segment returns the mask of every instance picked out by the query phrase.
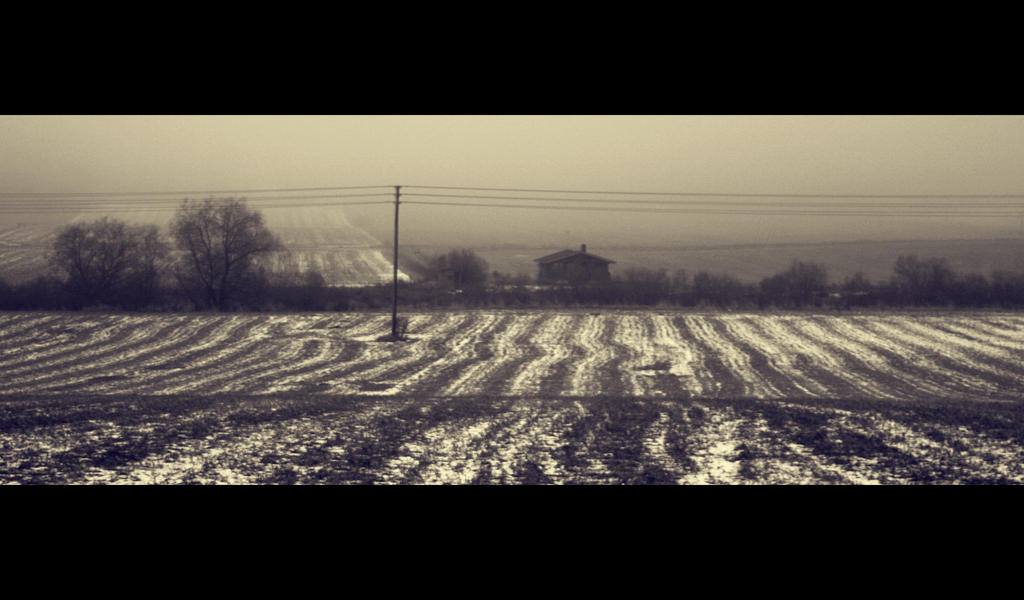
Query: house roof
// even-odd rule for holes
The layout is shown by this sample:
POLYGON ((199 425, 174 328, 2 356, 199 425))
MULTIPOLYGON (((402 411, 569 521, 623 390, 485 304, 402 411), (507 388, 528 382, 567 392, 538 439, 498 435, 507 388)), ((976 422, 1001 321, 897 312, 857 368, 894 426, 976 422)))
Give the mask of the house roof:
POLYGON ((539 258, 533 260, 540 264, 545 264, 557 262, 577 256, 582 256, 606 263, 612 264, 616 262, 590 253, 577 250, 569 250, 567 249, 539 258))

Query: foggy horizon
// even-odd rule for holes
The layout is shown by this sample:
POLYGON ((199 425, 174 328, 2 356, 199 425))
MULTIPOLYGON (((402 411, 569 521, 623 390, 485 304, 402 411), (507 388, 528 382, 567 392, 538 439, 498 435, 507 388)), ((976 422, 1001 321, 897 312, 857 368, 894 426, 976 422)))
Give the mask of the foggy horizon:
MULTIPOLYGON (((185 195, 127 195, 196 190, 268 190, 376 186, 372 200, 389 203, 395 185, 402 185, 401 240, 407 244, 573 246, 770 244, 915 239, 994 239, 1020 236, 1024 214, 1024 176, 1017 163, 1024 146, 1024 116, 757 115, 123 115, 0 115, 0 219, 6 226, 21 222, 63 222, 103 216, 104 199, 68 196, 76 194, 127 194, 106 199, 118 218, 164 222, 185 195), (547 194, 464 190, 460 188, 555 190, 547 194), (585 195, 582 191, 621 192, 626 195, 585 195), (523 196, 545 197, 539 202, 524 201, 523 196), (842 211, 865 215, 824 216, 842 211), (632 203, 659 199, 663 205, 632 203), (984 195, 991 198, 936 198, 984 195), (653 192, 684 195, 652 197, 653 192), (495 206, 449 206, 485 203, 495 206), (710 214, 719 209, 737 214, 710 214)), ((300 193, 276 194, 281 200, 263 200, 265 192, 231 194, 264 211, 270 223, 302 213, 321 215, 338 212, 385 244, 391 241, 392 206, 347 205, 359 198, 289 199, 300 193), (304 206, 335 202, 342 206, 304 206)))
POLYGON ((1024 477, 1024 115, 0 115, 0 479, 0 483, 41 485, 1022 485, 1024 477), (182 206, 211 197, 226 200, 216 205, 182 206))

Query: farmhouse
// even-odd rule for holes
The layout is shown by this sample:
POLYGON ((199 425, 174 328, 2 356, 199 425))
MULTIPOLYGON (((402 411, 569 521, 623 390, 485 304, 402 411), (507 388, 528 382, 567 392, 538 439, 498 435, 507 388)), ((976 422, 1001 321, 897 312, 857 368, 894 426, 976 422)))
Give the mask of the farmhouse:
POLYGON ((582 244, 579 250, 565 250, 533 260, 538 264, 538 283, 556 283, 563 282, 580 283, 601 282, 610 280, 609 265, 615 262, 587 252, 586 244, 582 244))

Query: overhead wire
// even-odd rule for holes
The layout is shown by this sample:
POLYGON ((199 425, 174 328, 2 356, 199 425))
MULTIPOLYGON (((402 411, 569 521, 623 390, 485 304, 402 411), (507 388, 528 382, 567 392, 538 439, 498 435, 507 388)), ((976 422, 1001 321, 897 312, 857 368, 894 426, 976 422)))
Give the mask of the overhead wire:
POLYGON ((391 188, 395 186, 333 186, 329 187, 268 188, 252 189, 198 190, 122 192, 57 192, 35 193, 11 192, 0 192, 0 198, 12 197, 53 198, 100 197, 133 196, 176 195, 199 195, 272 193, 314 191, 330 191, 364 189, 391 188))
MULTIPOLYGON (((296 208, 325 207, 361 206, 370 205, 392 205, 392 202, 384 201, 368 201, 366 202, 295 204, 281 205, 254 205, 250 208, 267 209, 296 208)), ((57 208, 33 209, 0 209, 0 214, 50 213, 89 212, 99 213, 106 212, 104 208, 74 209, 55 207, 57 208)), ((117 208, 115 212, 119 213, 128 212, 172 212, 177 210, 177 206, 172 207, 129 207, 117 208)))
POLYGON ((402 204, 437 206, 452 206, 482 208, 534 209, 572 211, 645 213, 668 214, 754 215, 767 216, 850 216, 865 217, 869 216, 888 217, 980 217, 984 218, 995 217, 1021 217, 1021 211, 1013 212, 975 212, 971 213, 959 212, 897 212, 854 210, 813 211, 791 210, 755 210, 751 209, 735 210, 635 207, 601 207, 534 205, 429 201, 406 201, 402 204))
MULTIPOLYGON (((737 206, 751 206, 762 207, 767 205, 763 202, 753 201, 732 201, 728 202, 703 200, 658 200, 636 199, 583 198, 511 196, 451 194, 409 193, 403 197, 490 200, 510 200, 540 202, 563 202, 609 204, 653 204, 675 206, 684 206, 703 205, 732 207, 737 206)), ((927 204, 923 203, 888 203, 869 203, 865 205, 875 208, 920 208, 993 208, 1024 207, 1024 203, 998 202, 976 203, 952 203, 948 202, 927 204)), ((794 202, 772 202, 768 207, 789 206, 803 208, 836 208, 835 203, 814 203, 798 201, 794 202)))
POLYGON ((1024 193, 1020 194, 812 194, 790 193, 686 192, 624 191, 549 189, 527 188, 502 188, 459 186, 421 186, 411 185, 401 187, 405 189, 423 189, 510 192, 539 193, 557 193, 607 195, 642 196, 721 197, 805 198, 864 199, 868 198, 889 199, 938 199, 942 198, 957 199, 1004 198, 1024 199, 1024 193))
MULTIPOLYGON (((141 200, 134 198, 102 198, 96 197, 83 200, 69 201, 50 198, 33 200, 10 200, 0 199, 0 214, 9 213, 38 212, 97 212, 109 210, 139 212, 177 210, 182 204, 176 200, 146 200, 142 206, 125 206, 129 204, 137 204, 141 200)), ((298 208, 322 206, 344 206, 374 204, 388 204, 387 200, 351 202, 348 198, 358 198, 389 197, 390 194, 376 193, 372 194, 324 194, 281 196, 266 196, 246 199, 250 206, 256 208, 298 208), (339 202, 299 203, 281 203, 282 200, 320 200, 323 199, 346 199, 339 202)))
POLYGON ((156 196, 224 195, 330 191, 342 192, 388 188, 388 192, 253 196, 245 198, 253 208, 293 208, 390 204, 388 200, 354 202, 349 199, 392 197, 391 188, 401 189, 402 204, 489 208, 679 214, 824 216, 947 217, 1019 217, 1024 209, 1024 194, 803 194, 629 191, 410 185, 406 186, 350 186, 124 192, 0 193, 0 214, 35 212, 97 212, 110 210, 140 212, 176 210, 181 204, 178 200, 150 198, 156 196), (290 200, 308 201, 323 199, 340 200, 336 202, 310 203, 283 203, 290 200), (829 200, 855 199, 863 201, 843 206, 829 200), (419 189, 453 192, 436 193, 409 191, 419 189), (592 197, 569 197, 565 195, 586 195, 592 197), (931 202, 912 202, 908 200, 927 200, 931 202), (472 191, 488 193, 465 194, 472 191))

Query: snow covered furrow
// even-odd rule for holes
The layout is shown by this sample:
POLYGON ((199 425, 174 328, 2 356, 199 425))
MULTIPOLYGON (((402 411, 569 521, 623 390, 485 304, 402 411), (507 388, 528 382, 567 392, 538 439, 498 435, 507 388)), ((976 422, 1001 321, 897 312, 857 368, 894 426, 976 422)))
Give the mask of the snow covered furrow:
POLYGON ((695 375, 693 365, 694 354, 689 347, 678 335, 678 330, 672 327, 665 315, 622 315, 621 320, 623 327, 617 329, 617 342, 629 350, 630 356, 619 365, 627 384, 627 390, 637 396, 676 394, 683 390, 692 395, 698 395, 703 391, 695 375))
POLYGON ((696 337, 698 342, 719 360, 729 375, 735 377, 742 384, 742 396, 766 397, 780 394, 778 390, 756 372, 747 353, 734 342, 729 335, 723 335, 712 325, 712 321, 718 321, 717 317, 686 315, 683 319, 688 328, 696 337))
MULTIPOLYGON (((826 370, 845 387, 854 390, 856 394, 871 398, 886 399, 905 398, 882 384, 876 376, 864 375, 862 369, 852 368, 843 358, 850 355, 830 341, 830 333, 808 317, 770 317, 760 321, 769 335, 775 336, 781 346, 795 349, 809 358, 816 366, 826 370)), ((845 396, 849 395, 839 390, 839 395, 845 396)))
POLYGON ((292 389, 314 382, 320 383, 326 387, 330 379, 340 377, 346 373, 358 370, 368 364, 376 364, 384 354, 386 344, 373 341, 384 334, 385 323, 390 332, 390 318, 377 315, 357 315, 350 319, 330 326, 331 347, 337 351, 326 357, 326 361, 316 364, 303 365, 296 374, 283 374, 267 388, 268 392, 292 389))
POLYGON ((387 360, 371 370, 357 372, 358 377, 364 380, 386 382, 401 386, 403 382, 411 373, 415 373, 432 364, 441 353, 452 353, 444 347, 450 343, 461 344, 461 336, 466 337, 466 343, 473 347, 478 343, 481 336, 492 336, 501 331, 511 322, 511 318, 499 318, 477 329, 463 331, 454 319, 444 319, 422 329, 429 333, 424 343, 402 344, 395 346, 396 352, 392 353, 387 360))
POLYGON ((673 376, 679 378, 680 384, 692 395, 701 395, 706 392, 697 373, 703 368, 700 353, 696 345, 682 337, 679 330, 674 324, 670 316, 662 315, 654 315, 653 325, 655 334, 654 340, 660 355, 670 362, 669 373, 673 376))
POLYGON ((925 369, 937 379, 945 379, 969 393, 990 394, 998 391, 998 386, 986 378, 980 376, 974 366, 955 353, 951 355, 948 349, 937 347, 934 342, 902 327, 900 321, 893 321, 885 317, 856 318, 855 322, 864 327, 883 342, 891 344, 894 351, 903 356, 908 363, 925 369))
MULTIPOLYGON (((242 327, 228 317, 203 315, 183 317, 181 322, 176 325, 174 333, 167 336, 166 343, 159 343, 144 350, 133 352, 131 360, 118 364, 119 369, 113 369, 104 374, 112 377, 99 377, 102 383, 91 384, 89 388, 106 393, 116 393, 120 391, 134 391, 154 382, 166 380, 169 375, 193 358, 204 356, 208 351, 205 345, 211 336, 227 335, 232 325, 237 329, 242 327)), ((99 371, 93 374, 103 373, 99 371)))
POLYGON ((955 333, 972 338, 982 343, 997 347, 1007 351, 1009 359, 1020 361, 1024 353, 1024 332, 1013 332, 984 322, 978 319, 964 318, 951 318, 942 322, 943 327, 955 333))
POLYGON ((105 344, 111 336, 123 334, 125 323, 116 316, 97 317, 73 317, 61 319, 46 329, 40 328, 26 335, 34 336, 34 340, 13 340, 3 345, 14 351, 0 359, 0 367, 8 374, 41 368, 60 362, 64 357, 74 355, 105 344))
POLYGON ((459 319, 441 315, 432 321, 417 326, 423 337, 407 344, 382 344, 386 346, 392 346, 390 354, 370 369, 353 371, 348 378, 356 380, 357 387, 369 384, 383 389, 369 391, 392 395, 408 389, 424 378, 427 372, 435 368, 443 358, 465 358, 456 348, 472 347, 478 340, 480 336, 499 327, 497 317, 476 323, 471 319, 459 319))
POLYGON ((694 375, 698 380, 702 395, 718 397, 722 394, 733 396, 746 396, 751 394, 748 384, 722 361, 718 350, 707 345, 706 337, 696 329, 698 322, 704 317, 688 316, 675 316, 673 320, 673 325, 679 338, 686 340, 694 354, 694 375))
POLYGON ((937 341, 941 344, 955 348, 958 353, 966 353, 976 356, 987 364, 996 364, 1005 365, 1009 362, 1017 362, 1019 358, 1006 348, 1000 345, 991 343, 986 339, 982 339, 976 334, 951 325, 948 318, 930 318, 903 321, 905 325, 918 332, 937 341))
POLYGON ((822 319, 821 325, 834 334, 829 337, 846 352, 865 365, 865 369, 870 373, 880 373, 900 381, 909 390, 903 394, 909 398, 918 398, 923 395, 940 396, 948 394, 949 388, 938 385, 926 374, 935 372, 909 366, 900 361, 899 347, 894 344, 888 344, 882 339, 845 318, 830 317, 822 319))
POLYGON ((391 332, 391 316, 378 314, 359 314, 352 317, 342 329, 342 333, 349 339, 357 339, 366 338, 362 341, 370 341, 391 332))
POLYGON ((388 469, 394 478, 405 482, 438 485, 465 485, 473 482, 481 467, 479 457, 483 450, 481 446, 484 438, 498 424, 489 418, 479 418, 470 422, 460 421, 450 421, 434 427, 422 433, 422 442, 409 442, 401 448, 403 456, 390 462, 388 469), (414 480, 410 474, 413 469, 416 473, 414 480))
POLYGON ((200 387, 193 390, 205 393, 219 393, 242 392, 258 394, 267 391, 259 383, 279 369, 284 369, 295 363, 303 363, 303 354, 318 354, 326 348, 330 348, 328 344, 318 339, 304 341, 290 338, 284 339, 272 339, 267 343, 258 345, 258 350, 247 355, 244 360, 237 365, 233 365, 229 372, 210 378, 200 387))
MULTIPOLYGON (((562 435, 570 419, 564 417, 564 410, 539 407, 532 401, 528 400, 498 410, 494 415, 447 420, 416 434, 415 438, 405 442, 383 471, 383 483, 456 484, 482 483, 487 484, 504 484, 528 482, 530 475, 557 482, 565 479, 566 473, 554 455, 564 442, 562 435)), ((430 419, 429 410, 423 409, 424 418, 430 419)))
POLYGON ((566 442, 565 434, 580 415, 575 408, 551 408, 547 406, 539 410, 535 403, 516 403, 509 412, 509 418, 515 422, 507 430, 500 429, 488 439, 488 449, 489 477, 483 480, 488 483, 519 483, 524 481, 516 478, 514 471, 524 471, 523 467, 529 464, 538 471, 545 480, 556 483, 566 480, 567 473, 563 464, 554 455, 566 442))
POLYGON ((602 393, 599 373, 607 373, 609 364, 615 359, 615 350, 604 341, 608 339, 611 322, 605 315, 586 315, 581 320, 573 340, 581 349, 581 355, 574 365, 567 389, 562 393, 574 396, 589 396, 602 393))
POLYGON ((38 331, 61 319, 61 315, 53 314, 40 315, 33 313, 0 312, 0 354, 6 350, 5 346, 10 339, 16 345, 9 350, 14 351, 20 351, 18 344, 26 338, 36 335, 38 331))
MULTIPOLYGON (((234 384, 235 389, 242 389, 255 393, 269 393, 315 385, 324 374, 336 367, 354 362, 353 357, 343 358, 345 353, 347 332, 331 329, 325 334, 322 330, 324 325, 288 332, 295 342, 301 344, 304 349, 292 360, 277 360, 265 365, 253 376, 234 384)), ((365 350, 375 343, 360 343, 365 350)), ((413 324, 424 322, 419 318, 413 318, 413 324)))
POLYGON ((152 365, 159 367, 157 376, 141 380, 133 384, 133 390, 139 393, 165 394, 196 387, 207 381, 210 376, 229 365, 252 349, 255 342, 251 337, 270 328, 272 322, 268 316, 232 315, 216 322, 216 326, 191 345, 177 348, 176 352, 167 354, 161 363, 152 365))
POLYGON ((691 456, 694 461, 694 468, 682 473, 675 483, 682 485, 710 485, 735 483, 739 478, 738 472, 741 465, 735 458, 739 451, 738 446, 748 440, 742 433, 744 420, 735 410, 727 407, 723 410, 709 411, 706 406, 695 403, 694 406, 704 411, 711 417, 703 420, 695 430, 688 432, 688 438, 694 448, 691 452, 691 456))
POLYGON ((527 346, 537 349, 536 358, 526 362, 512 378, 507 391, 513 395, 537 395, 541 394, 551 367, 569 356, 569 348, 566 342, 572 332, 569 326, 572 322, 572 316, 564 314, 555 314, 545 319, 528 339, 527 346))
POLYGON ((524 340, 526 336, 535 331, 543 316, 538 314, 517 315, 507 327, 495 337, 489 347, 492 356, 488 359, 469 366, 449 385, 440 393, 444 395, 473 394, 484 394, 496 389, 502 389, 505 383, 503 376, 509 368, 528 355, 524 340))
POLYGON ((22 382, 34 391, 71 388, 81 392, 99 392, 118 387, 114 382, 133 379, 137 369, 148 360, 162 360, 167 349, 188 339, 201 323, 178 317, 155 319, 140 317, 127 320, 126 326, 132 333, 117 343, 109 343, 94 352, 76 354, 63 364, 51 366, 44 374, 22 382), (104 383, 93 383, 95 379, 104 383))
POLYGON ((275 326, 287 319, 287 316, 271 316, 262 318, 246 319, 242 335, 229 346, 218 350, 207 360, 194 362, 194 371, 186 376, 178 377, 165 383, 159 393, 167 394, 189 392, 213 393, 221 390, 221 386, 233 379, 237 373, 242 372, 249 366, 263 362, 280 350, 280 346, 274 342, 271 333, 275 326))
POLYGON ((885 321, 892 324, 923 345, 941 349, 941 353, 971 369, 993 375, 997 378, 1020 379, 1020 374, 1010 364, 1016 361, 1007 351, 974 341, 938 328, 933 320, 919 321, 915 319, 899 319, 885 318, 885 321))
POLYGON ((682 389, 692 396, 702 395, 705 391, 701 384, 696 372, 699 368, 699 354, 693 344, 688 342, 679 335, 679 330, 673 326, 669 317, 660 314, 651 316, 650 324, 653 330, 651 359, 653 364, 668 362, 668 374, 675 379, 675 385, 668 390, 661 390, 673 395, 677 390, 682 389))
POLYGON ((25 315, 22 319, 12 319, 0 329, 0 367, 6 365, 15 366, 17 359, 26 357, 26 353, 39 353, 51 348, 57 348, 76 339, 74 333, 59 326, 64 322, 62 315, 48 315, 44 316, 30 315, 25 315))
MULTIPOLYGON (((63 351, 47 352, 37 354, 29 352, 26 360, 18 362, 20 366, 12 368, 2 365, 5 378, 4 383, 20 386, 26 382, 50 376, 65 369, 75 369, 88 360, 90 356, 106 356, 127 341, 129 344, 145 336, 147 332, 139 332, 129 320, 117 318, 107 319, 104 325, 92 331, 83 342, 65 345, 63 351)), ((11 388, 6 388, 0 382, 0 391, 11 388)))
POLYGON ((424 367, 417 372, 403 377, 401 381, 379 381, 374 378, 392 369, 390 361, 395 352, 393 343, 370 343, 373 349, 368 360, 361 355, 359 367, 347 371, 341 376, 333 375, 323 382, 329 386, 332 393, 384 395, 393 395, 399 391, 413 388, 423 380, 431 381, 433 372, 445 369, 462 358, 467 349, 479 334, 493 324, 497 317, 489 315, 476 318, 463 314, 452 313, 439 327, 425 331, 413 343, 409 356, 424 367))
POLYGON ((1024 317, 1013 313, 986 313, 971 317, 971 320, 976 321, 991 326, 996 327, 1004 331, 1015 335, 1024 334, 1024 317))
POLYGON ((830 395, 829 389, 798 367, 792 349, 778 347, 771 339, 766 337, 745 318, 728 316, 716 319, 733 339, 749 348, 750 356, 748 360, 750 370, 769 386, 771 391, 766 394, 759 394, 758 397, 785 397, 793 395, 815 396, 830 395))
POLYGON ((376 342, 390 330, 390 314, 370 313, 321 314, 169 315, 54 313, 0 313, 0 393, 61 393, 140 394, 309 391, 366 395, 491 395, 533 397, 606 395, 783 398, 787 397, 950 398, 1007 398, 1024 392, 1024 317, 1008 314, 925 316, 852 316, 733 314, 704 315, 645 312, 571 312, 442 311, 409 314, 408 342, 376 342))
POLYGON ((652 343, 644 325, 649 315, 620 315, 617 320, 612 341, 626 351, 619 354, 622 358, 617 365, 627 395, 641 396, 650 395, 653 387, 653 378, 657 368, 656 361, 645 362, 646 358, 654 354, 652 343))
POLYGON ((644 450, 649 460, 674 477, 677 483, 684 480, 690 470, 688 466, 682 464, 667 451, 667 437, 674 424, 673 417, 666 412, 660 412, 657 419, 647 429, 644 434, 644 450))
POLYGON ((290 326, 283 334, 289 339, 291 351, 287 356, 272 357, 270 362, 251 369, 247 377, 237 377, 227 391, 247 391, 253 393, 269 393, 283 391, 304 385, 314 383, 317 375, 348 360, 343 358, 346 346, 345 337, 353 328, 355 324, 364 324, 368 319, 362 318, 358 321, 352 318, 342 320, 329 316, 322 316, 307 322, 287 321, 290 326))

